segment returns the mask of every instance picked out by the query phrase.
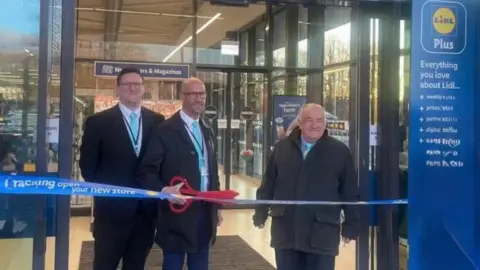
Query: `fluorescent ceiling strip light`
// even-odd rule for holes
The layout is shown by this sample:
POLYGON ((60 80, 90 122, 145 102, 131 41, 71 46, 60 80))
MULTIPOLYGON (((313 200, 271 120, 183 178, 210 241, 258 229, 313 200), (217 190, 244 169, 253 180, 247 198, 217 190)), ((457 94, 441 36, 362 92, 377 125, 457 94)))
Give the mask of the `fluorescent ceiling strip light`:
MULTIPOLYGON (((99 8, 84 8, 80 7, 75 9, 85 11, 103 12, 122 13, 136 15, 143 15, 162 16, 171 17, 188 18, 192 18, 196 17, 193 15, 173 14, 166 13, 148 12, 135 11, 125 10, 118 10, 99 8)), ((197 16, 198 18, 205 19, 210 19, 213 17, 207 16, 197 16)), ((221 19, 223 18, 218 18, 221 19)))
MULTIPOLYGON (((192 36, 190 36, 187 38, 170 53, 162 62, 166 62, 167 61, 184 46, 189 42, 192 40, 192 36)), ((216 20, 218 18, 221 16, 221 13, 217 13, 216 15, 209 20, 196 31, 197 36, 200 33, 216 20)))

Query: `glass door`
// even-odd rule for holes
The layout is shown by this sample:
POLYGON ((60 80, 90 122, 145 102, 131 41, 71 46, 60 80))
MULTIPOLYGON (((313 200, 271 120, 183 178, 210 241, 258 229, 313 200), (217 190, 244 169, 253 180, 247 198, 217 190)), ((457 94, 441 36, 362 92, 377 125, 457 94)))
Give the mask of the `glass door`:
MULTIPOLYGON (((392 3, 387 5, 371 5, 365 4, 363 10, 369 29, 362 29, 369 39, 369 94, 370 98, 369 111, 370 136, 375 135, 375 140, 370 139, 369 153, 369 167, 373 177, 373 191, 375 198, 380 200, 406 198, 408 183, 408 110, 410 51, 410 3, 392 3)), ((407 270, 408 252, 408 247, 406 231, 407 221, 407 206, 379 206, 374 213, 375 222, 371 232, 371 269, 398 269, 407 270)))
MULTIPOLYGON (((224 189, 231 189, 240 192, 239 198, 246 199, 255 199, 256 190, 260 184, 264 168, 264 122, 266 118, 264 103, 266 87, 266 73, 234 70, 215 71, 211 70, 203 70, 199 68, 196 75, 205 83, 207 94, 206 108, 204 118, 214 131, 217 157, 217 161, 219 166, 221 186, 224 189)), ((231 206, 244 208, 249 206, 231 206)))

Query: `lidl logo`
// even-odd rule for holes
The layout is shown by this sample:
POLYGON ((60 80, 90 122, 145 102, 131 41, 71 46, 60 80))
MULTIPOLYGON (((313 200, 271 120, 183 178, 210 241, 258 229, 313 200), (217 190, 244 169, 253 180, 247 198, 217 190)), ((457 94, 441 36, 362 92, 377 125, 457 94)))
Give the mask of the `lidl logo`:
POLYGON ((420 0, 418 1, 413 1, 421 5, 421 12, 420 10, 421 22, 420 33, 421 45, 424 51, 435 54, 461 54, 466 47, 467 41, 467 8, 461 3, 448 0, 420 0))
POLYGON ((457 20, 456 15, 453 9, 446 7, 440 7, 433 12, 433 17, 432 19, 433 27, 436 32, 441 35, 450 35, 455 34, 456 30, 457 20))

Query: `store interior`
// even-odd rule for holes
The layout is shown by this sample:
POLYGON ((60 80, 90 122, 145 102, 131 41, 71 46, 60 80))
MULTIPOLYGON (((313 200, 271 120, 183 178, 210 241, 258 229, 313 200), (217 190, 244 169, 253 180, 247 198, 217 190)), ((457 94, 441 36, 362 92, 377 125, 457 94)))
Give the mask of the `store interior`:
MULTIPOLYGON (((264 168, 264 145, 263 136, 269 84, 273 95, 306 95, 312 88, 322 93, 324 106, 329 114, 331 134, 345 143, 349 143, 350 95, 350 68, 354 60, 350 53, 352 30, 351 7, 326 6, 322 41, 323 59, 320 71, 310 68, 316 49, 309 43, 311 32, 317 26, 312 22, 314 17, 306 6, 273 5, 273 71, 271 85, 265 71, 269 65, 265 50, 268 30, 266 5, 230 6, 212 4, 212 1, 198 1, 197 21, 195 21, 193 1, 189 0, 122 0, 78 0, 75 69, 75 85, 73 178, 81 180, 78 163, 83 124, 87 117, 114 105, 117 100, 115 94, 115 78, 111 76, 98 76, 95 71, 95 61, 127 62, 145 65, 154 64, 185 64, 193 66, 191 72, 204 81, 208 92, 207 104, 216 107, 217 117, 211 120, 217 136, 217 156, 220 166, 225 161, 225 146, 230 147, 231 173, 229 187, 237 190, 247 199, 255 199, 255 191, 261 181, 264 168), (248 119, 238 116, 238 128, 232 131, 233 143, 226 144, 224 131, 216 122, 226 114, 225 91, 229 86, 226 72, 210 69, 215 66, 252 68, 248 72, 232 71, 233 90, 232 111, 240 111, 246 107, 253 108, 253 116, 248 119), (237 44, 237 48, 228 53, 226 44, 237 44)), ((23 30, 21 39, 11 38, 12 50, 0 50, 0 140, 11 146, 1 149, 3 171, 19 170, 25 172, 35 172, 35 137, 37 119, 38 73, 38 32, 23 30)), ((407 19, 399 22, 400 57, 399 76, 400 125, 406 128, 400 148, 400 170, 407 183, 408 176, 408 120, 409 65, 410 24, 407 19)), ((179 101, 179 80, 147 77, 145 81, 145 106, 168 117, 182 106, 179 101)), ((49 172, 58 173, 58 139, 55 135, 60 107, 60 67, 57 59, 52 62, 49 90, 49 119, 52 135, 49 141, 49 172)), ((371 113, 371 131, 376 129, 378 88, 378 43, 382 38, 379 32, 379 19, 373 17, 370 21, 370 33, 372 62, 371 113)), ((240 232, 259 252, 268 254, 267 235, 248 230, 240 232)), ((72 221, 72 232, 77 235, 77 249, 81 248, 82 237, 88 235, 89 216, 72 221)), ((71 200, 72 208, 91 210, 91 198, 74 196, 71 200)), ((401 230, 401 256, 406 257, 408 253, 406 237, 406 218, 402 218, 401 230)), ((355 248, 350 245, 339 260, 355 262, 355 248)), ((250 223, 250 212, 238 213, 238 224, 250 223)), ((224 230, 227 235, 241 229, 233 221, 231 227, 224 230)), ((372 166, 378 144, 371 138, 372 166)), ((354 264, 344 263, 336 269, 351 270, 354 264)), ((58 47, 52 54, 61 55, 58 47)))

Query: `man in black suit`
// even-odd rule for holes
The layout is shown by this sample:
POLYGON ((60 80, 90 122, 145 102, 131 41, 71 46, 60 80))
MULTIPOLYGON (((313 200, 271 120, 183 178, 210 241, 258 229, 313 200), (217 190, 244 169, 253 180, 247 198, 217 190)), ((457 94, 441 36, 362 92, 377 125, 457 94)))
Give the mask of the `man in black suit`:
MULTIPOLYGON (((182 109, 161 125, 153 135, 139 169, 138 181, 143 183, 143 188, 151 190, 161 190, 169 192, 179 192, 173 188, 168 186, 173 177, 178 176, 185 177, 194 190, 220 190, 217 161, 213 141, 214 137, 212 131, 203 122, 200 117, 205 107, 206 92, 204 83, 196 78, 191 78, 182 82, 181 93, 183 105, 182 109)), ((182 214, 173 213, 169 208, 168 201, 160 201, 157 226, 156 242, 163 250, 163 270, 182 270, 186 256, 189 270, 208 270, 209 247, 214 243, 216 234, 216 227, 221 224, 222 218, 216 205, 204 202, 195 202, 182 214)), ((173 203, 182 203, 182 201, 173 201, 173 203)))
MULTIPOLYGON (((143 81, 140 71, 134 68, 125 68, 118 74, 116 91, 119 98, 118 105, 89 117, 86 122, 80 152, 80 168, 83 177, 86 181, 134 188, 141 188, 135 177, 141 159, 145 152, 147 143, 154 127, 165 121, 163 116, 141 106, 142 98, 145 92, 143 81)), ((94 270, 115 270, 122 259, 123 270, 143 270, 150 249, 153 243, 155 231, 156 201, 119 198, 95 198, 95 203, 93 231, 95 241, 94 252, 94 270)))

